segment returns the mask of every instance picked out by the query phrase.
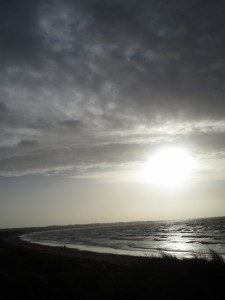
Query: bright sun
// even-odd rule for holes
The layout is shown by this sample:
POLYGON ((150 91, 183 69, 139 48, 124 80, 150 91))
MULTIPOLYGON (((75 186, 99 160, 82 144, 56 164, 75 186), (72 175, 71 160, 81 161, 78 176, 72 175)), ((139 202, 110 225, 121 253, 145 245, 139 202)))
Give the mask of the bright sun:
POLYGON ((168 148, 160 151, 152 156, 149 161, 146 162, 144 169, 141 175, 141 180, 144 182, 151 182, 156 184, 162 186, 172 187, 177 186, 184 182, 191 177, 191 173, 195 165, 194 159, 188 152, 183 149, 175 148, 168 148))

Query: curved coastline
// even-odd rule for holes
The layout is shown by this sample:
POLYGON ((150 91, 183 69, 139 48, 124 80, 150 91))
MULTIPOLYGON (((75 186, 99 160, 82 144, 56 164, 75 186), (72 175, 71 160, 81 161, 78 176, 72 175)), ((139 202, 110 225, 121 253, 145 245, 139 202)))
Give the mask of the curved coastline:
POLYGON ((16 290, 18 299, 64 299, 66 294, 66 299, 120 300, 125 299, 149 299, 149 294, 154 299, 179 299, 185 290, 185 299, 191 299, 194 295, 199 297, 211 295, 214 299, 219 297, 223 291, 225 276, 225 265, 219 256, 214 255, 214 260, 208 260, 204 258, 178 259, 168 255, 157 257, 143 257, 109 254, 74 249, 40 245, 21 240, 19 237, 25 233, 35 231, 31 230, 0 230, 0 262, 1 296, 5 299, 12 299, 16 290))
MULTIPOLYGON (((37 232, 37 228, 32 229, 28 228, 29 229, 6 229, 0 230, 0 237, 3 242, 7 244, 11 247, 15 249, 22 249, 34 251, 41 254, 61 256, 65 257, 69 257, 77 259, 82 259, 80 260, 87 259, 93 261, 103 262, 103 261, 111 263, 119 264, 128 263, 137 259, 137 256, 132 256, 125 254, 106 253, 93 251, 92 249, 88 248, 84 249, 80 249, 72 247, 63 248, 59 245, 48 244, 40 243, 36 243, 26 240, 22 237, 28 233, 37 232)), ((41 228, 41 232, 49 229, 41 228)))
POLYGON ((221 225, 225 224, 224 220, 207 220, 188 220, 184 222, 155 222, 116 224, 97 224, 80 226, 76 226, 37 228, 31 231, 26 232, 20 237, 27 242, 42 245, 59 248, 64 247, 81 251, 85 251, 106 254, 137 256, 160 257, 162 253, 174 256, 178 258, 190 258, 200 256, 210 257, 211 250, 217 252, 225 259, 225 240, 222 234, 224 230, 221 225), (212 229, 208 230, 208 223, 211 225, 212 229), (220 235, 218 235, 218 229, 222 229, 220 235), (216 228, 217 234, 214 234, 216 228))
MULTIPOLYGON (((117 249, 109 247, 103 247, 91 245, 84 245, 68 243, 63 243, 51 241, 50 242, 42 241, 37 241, 27 237, 25 233, 25 235, 18 236, 22 241, 33 244, 45 246, 49 247, 53 247, 63 249, 71 249, 81 251, 90 252, 94 253, 105 254, 133 256, 146 256, 146 254, 141 251, 136 250, 132 251, 121 249, 117 249)), ((159 257, 157 249, 156 251, 152 251, 150 255, 149 256, 155 257, 159 257)))

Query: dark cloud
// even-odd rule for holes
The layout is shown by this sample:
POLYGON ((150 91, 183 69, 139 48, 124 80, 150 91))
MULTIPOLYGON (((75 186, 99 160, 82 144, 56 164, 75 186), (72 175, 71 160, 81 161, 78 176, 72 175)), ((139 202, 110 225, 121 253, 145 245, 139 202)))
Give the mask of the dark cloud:
POLYGON ((39 144, 38 141, 34 140, 24 140, 20 141, 17 145, 19 147, 25 148, 29 147, 28 148, 37 146, 39 144))
POLYGON ((5 103, 4 102, 0 102, 0 112, 3 112, 7 110, 7 107, 5 103))
POLYGON ((142 159, 146 158, 151 148, 151 145, 128 144, 112 144, 97 146, 77 146, 69 148, 68 147, 55 149, 40 149, 33 150, 32 148, 38 144, 34 141, 23 141, 19 143, 19 145, 22 151, 25 147, 27 152, 21 151, 15 151, 15 147, 7 148, 1 148, 0 153, 1 157, 0 164, 1 175, 8 175, 6 174, 14 175, 18 173, 24 174, 29 173, 47 172, 52 169, 71 168, 75 166, 81 166, 86 167, 94 165, 114 165, 142 159))
POLYGON ((60 121, 58 124, 66 128, 73 130, 79 130, 81 129, 83 125, 81 121, 79 120, 70 119, 68 120, 60 121))
POLYGON ((213 140, 214 134, 223 135, 225 118, 225 51, 224 21, 225 5, 223 1, 183 0, 179 1, 153 0, 117 0, 113 1, 87 0, 78 1, 64 0, 33 1, 25 0, 11 0, 0 2, 0 56, 1 70, 0 95, 4 102, 0 102, 0 134, 2 147, 10 147, 10 157, 0 156, 2 170, 29 169, 62 167, 79 163, 98 163, 138 159, 127 149, 140 141, 139 153, 149 137, 158 134, 160 141, 165 134, 163 142, 176 141, 179 137, 193 146, 198 142, 200 149, 214 141, 211 151, 224 148, 220 138, 213 140), (207 131, 209 126, 216 128, 213 133, 207 131), (187 135, 187 127, 190 127, 190 135, 187 135), (100 149, 106 151, 112 155, 106 155, 100 149), (196 127, 200 128, 199 134, 195 132, 196 127), (84 149, 81 155, 77 148, 84 149), (125 145, 119 148, 113 145, 125 145), (40 144, 34 144, 37 139, 40 144), (51 155, 47 154, 50 148, 51 155))
POLYGON ((27 64, 28 62, 34 64, 41 53, 37 52, 40 50, 41 42, 39 34, 37 25, 38 21, 38 14, 40 6, 44 2, 35 0, 31 2, 27 0, 23 0, 19 2, 14 0, 7 1, 1 1, 0 18, 0 58, 1 64, 5 65, 14 66, 15 63, 22 63, 27 64))

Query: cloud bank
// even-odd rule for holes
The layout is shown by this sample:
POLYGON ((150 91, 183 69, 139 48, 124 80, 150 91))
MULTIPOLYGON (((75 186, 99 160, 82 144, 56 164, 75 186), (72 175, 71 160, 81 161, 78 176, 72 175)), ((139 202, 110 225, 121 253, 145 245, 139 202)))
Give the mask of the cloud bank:
POLYGON ((225 22, 225 5, 223 1, 159 1, 131 0, 109 1, 91 0, 73 1, 67 0, 27 1, 10 0, 2 2, 0 13, 0 138, 0 176, 10 176, 73 169, 75 173, 82 167, 89 169, 95 166, 115 166, 122 163, 143 161, 149 153, 161 145, 172 144, 187 144, 196 155, 224 155, 225 115, 225 38, 224 34, 225 22))

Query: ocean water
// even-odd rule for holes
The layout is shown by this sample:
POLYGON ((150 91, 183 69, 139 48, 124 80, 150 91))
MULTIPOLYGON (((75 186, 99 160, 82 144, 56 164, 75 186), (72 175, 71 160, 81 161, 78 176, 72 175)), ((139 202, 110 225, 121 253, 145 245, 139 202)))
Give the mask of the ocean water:
POLYGON ((185 257, 192 257, 199 254, 207 256, 210 252, 210 250, 214 250, 225 258, 225 216, 219 218, 197 219, 193 220, 177 221, 143 222, 128 223, 104 225, 101 226, 97 225, 79 228, 75 228, 37 232, 30 233, 22 236, 22 239, 30 242, 53 246, 64 246, 84 250, 88 250, 97 252, 134 255, 155 256, 159 256, 162 252, 174 255, 180 258, 185 257))

